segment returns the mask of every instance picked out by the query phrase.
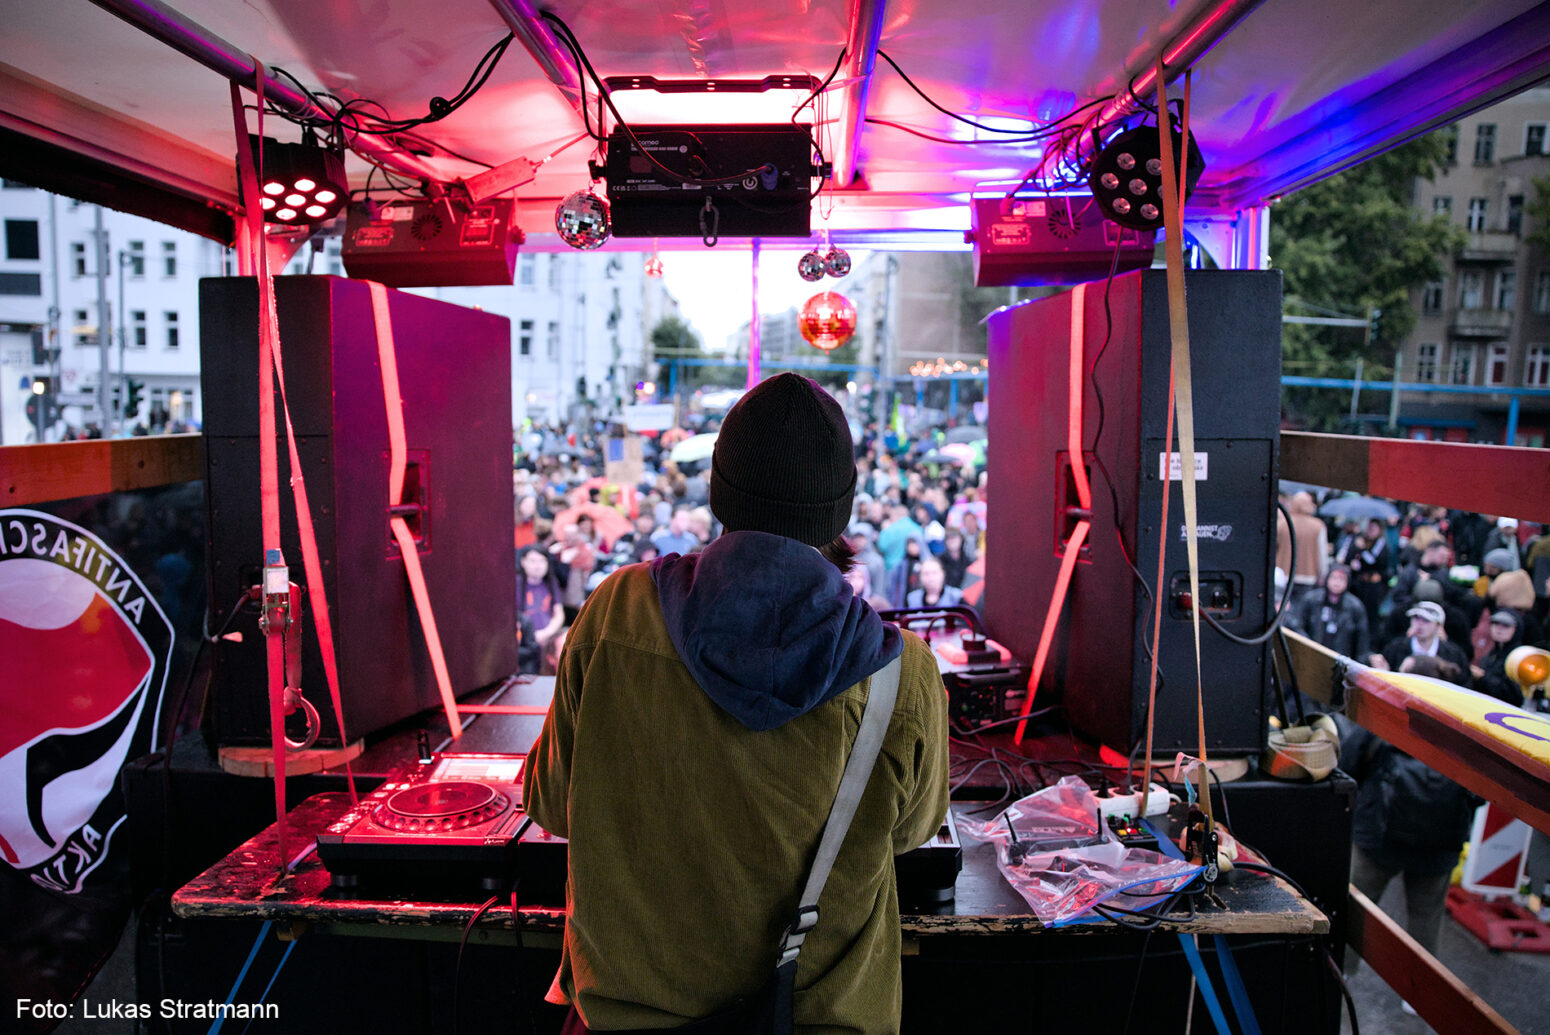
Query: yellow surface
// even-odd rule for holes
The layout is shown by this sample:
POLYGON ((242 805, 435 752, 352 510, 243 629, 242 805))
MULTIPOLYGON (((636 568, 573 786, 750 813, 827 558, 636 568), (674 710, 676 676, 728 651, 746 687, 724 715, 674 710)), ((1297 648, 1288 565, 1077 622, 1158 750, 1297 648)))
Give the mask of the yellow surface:
POLYGON ((1380 672, 1376 674, 1411 694, 1458 718, 1460 722, 1505 746, 1521 752, 1543 764, 1550 765, 1550 715, 1528 712, 1486 695, 1467 690, 1443 681, 1407 673, 1380 672))

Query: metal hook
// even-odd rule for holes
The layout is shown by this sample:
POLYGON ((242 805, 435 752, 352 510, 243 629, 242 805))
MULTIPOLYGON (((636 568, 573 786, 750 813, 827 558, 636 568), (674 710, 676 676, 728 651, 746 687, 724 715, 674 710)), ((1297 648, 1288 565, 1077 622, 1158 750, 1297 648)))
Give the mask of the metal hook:
POLYGON ((704 205, 699 215, 699 225, 702 236, 702 240, 706 247, 714 247, 719 239, 719 213, 710 197, 706 197, 704 205))

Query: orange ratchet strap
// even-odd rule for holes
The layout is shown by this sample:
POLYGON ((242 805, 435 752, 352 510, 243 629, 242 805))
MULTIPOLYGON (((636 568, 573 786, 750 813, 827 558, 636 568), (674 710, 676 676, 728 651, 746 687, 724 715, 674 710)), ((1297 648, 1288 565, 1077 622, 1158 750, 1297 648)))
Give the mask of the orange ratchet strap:
POLYGON ((1070 352, 1068 375, 1068 460, 1083 517, 1077 521, 1063 551, 1049 607, 1047 611, 1014 738, 1014 743, 1020 744, 1024 737, 1028 719, 1081 548, 1086 541, 1091 525, 1091 490, 1085 467, 1085 458, 1082 446, 1083 418, 1086 283, 1075 285, 1071 293, 1070 352))

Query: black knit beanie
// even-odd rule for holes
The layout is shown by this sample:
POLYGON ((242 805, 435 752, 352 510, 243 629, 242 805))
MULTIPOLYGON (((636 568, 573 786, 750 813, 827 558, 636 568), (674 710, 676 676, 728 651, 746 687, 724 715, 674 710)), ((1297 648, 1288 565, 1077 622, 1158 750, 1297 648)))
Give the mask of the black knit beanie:
POLYGON ((792 538, 818 548, 836 538, 849 524, 857 475, 849 425, 839 404, 813 380, 788 372, 767 379, 745 394, 724 418, 714 449, 710 482, 710 507, 727 531, 760 531, 792 538))

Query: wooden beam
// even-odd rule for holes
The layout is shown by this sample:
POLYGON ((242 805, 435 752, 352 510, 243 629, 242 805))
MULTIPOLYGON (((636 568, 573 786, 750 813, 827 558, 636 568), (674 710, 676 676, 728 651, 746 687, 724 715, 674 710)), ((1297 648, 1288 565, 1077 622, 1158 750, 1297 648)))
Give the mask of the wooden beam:
POLYGON ((1300 690, 1326 705, 1339 700, 1338 691, 1344 684, 1344 713, 1349 719, 1463 786, 1494 803, 1543 832, 1550 833, 1550 766, 1505 742, 1482 734, 1431 703, 1386 680, 1383 672, 1357 664, 1297 634, 1288 632, 1286 639, 1300 690))
POLYGON ((0 447, 0 506, 17 506, 201 480, 205 477, 203 436, 198 433, 0 447))
POLYGON ((1504 515, 1543 522, 1550 520, 1550 450, 1530 448, 1333 435, 1299 432, 1281 433, 1280 474, 1283 478, 1394 499, 1452 507, 1483 514, 1504 515))
POLYGON ((1519 1035, 1517 1030, 1355 887, 1350 886, 1347 916, 1347 940, 1360 957, 1436 1031, 1519 1035))

